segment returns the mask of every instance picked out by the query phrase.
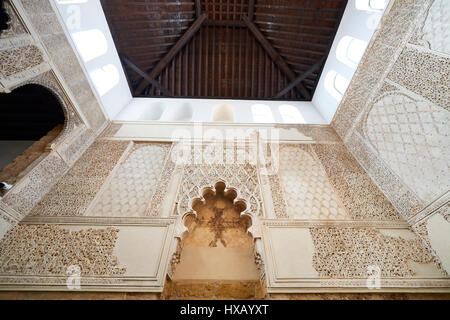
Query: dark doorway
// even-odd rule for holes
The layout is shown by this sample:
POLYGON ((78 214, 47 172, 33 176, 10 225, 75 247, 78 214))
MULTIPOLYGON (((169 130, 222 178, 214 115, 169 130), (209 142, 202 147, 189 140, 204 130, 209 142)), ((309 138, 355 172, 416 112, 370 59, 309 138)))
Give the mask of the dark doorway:
POLYGON ((32 163, 36 164, 42 155, 47 152, 49 144, 57 137, 62 130, 65 118, 63 110, 59 101, 52 92, 42 86, 38 85, 30 84, 21 87, 9 93, 0 94, 0 181, 5 181, 9 183, 15 183, 17 180, 32 163))

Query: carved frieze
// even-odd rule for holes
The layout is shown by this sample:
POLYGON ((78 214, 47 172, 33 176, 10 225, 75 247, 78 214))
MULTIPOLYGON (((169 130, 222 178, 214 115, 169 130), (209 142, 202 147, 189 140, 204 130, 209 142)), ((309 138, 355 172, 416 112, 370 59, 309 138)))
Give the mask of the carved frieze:
POLYGON ((390 278, 397 277, 410 277, 414 275, 414 272, 408 264, 408 259, 423 264, 432 262, 433 258, 429 251, 425 248, 419 238, 409 239, 384 235, 375 229, 369 228, 340 228, 333 227, 329 228, 311 228, 310 232, 313 238, 314 246, 313 266, 318 272, 320 277, 331 278, 364 278, 368 276, 368 266, 376 266, 380 269, 382 277, 390 278))

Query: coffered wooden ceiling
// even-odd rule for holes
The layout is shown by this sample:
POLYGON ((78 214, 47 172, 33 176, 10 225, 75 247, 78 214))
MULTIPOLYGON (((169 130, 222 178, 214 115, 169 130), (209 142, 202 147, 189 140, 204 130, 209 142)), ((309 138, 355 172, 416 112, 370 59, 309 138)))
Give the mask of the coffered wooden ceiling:
POLYGON ((102 5, 133 94, 137 97, 179 97, 253 99, 311 100, 346 4, 347 0, 143 0, 102 0, 102 5))

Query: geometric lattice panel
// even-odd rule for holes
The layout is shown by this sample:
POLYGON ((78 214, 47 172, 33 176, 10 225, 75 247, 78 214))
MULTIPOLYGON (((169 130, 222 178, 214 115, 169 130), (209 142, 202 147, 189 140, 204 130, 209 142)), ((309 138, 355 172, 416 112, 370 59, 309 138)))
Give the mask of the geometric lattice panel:
POLYGON ((280 162, 279 175, 282 186, 285 199, 287 203, 287 210, 289 218, 302 219, 347 219, 349 218, 328 180, 325 171, 319 161, 314 159, 307 151, 303 150, 301 146, 284 146, 280 148, 280 162))
POLYGON ((429 11, 427 18, 424 25, 422 29, 423 35, 422 39, 428 42, 430 49, 441 52, 445 53, 450 54, 450 0, 435 0, 429 11))
POLYGON ((368 116, 365 129, 368 138, 380 156, 391 169, 424 201, 430 201, 444 193, 450 186, 450 112, 426 101, 416 101, 402 94, 391 94, 384 97, 375 103, 368 116))
POLYGON ((92 209, 87 215, 99 216, 116 217, 144 216, 148 208, 149 203, 157 185, 164 165, 164 161, 169 150, 168 146, 155 144, 153 145, 137 145, 138 149, 132 152, 127 159, 115 173, 113 178, 109 182, 92 209))

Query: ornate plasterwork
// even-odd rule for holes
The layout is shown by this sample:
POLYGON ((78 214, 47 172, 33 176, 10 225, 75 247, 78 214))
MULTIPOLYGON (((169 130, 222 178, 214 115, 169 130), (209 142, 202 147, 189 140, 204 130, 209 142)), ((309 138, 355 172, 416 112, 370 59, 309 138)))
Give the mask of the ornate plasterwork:
POLYGON ((4 236, 7 231, 18 224, 20 222, 19 221, 24 217, 15 210, 9 206, 0 199, 0 240, 4 236))
MULTIPOLYGON (((16 89, 25 85, 31 84, 38 85, 42 86, 49 90, 59 101, 64 113, 65 119, 64 128, 60 135, 51 143, 55 146, 62 143, 66 139, 73 133, 74 133, 77 128, 81 126, 82 122, 69 98, 67 96, 65 92, 53 71, 47 71, 47 72, 31 78, 25 80, 10 89, 16 89)), ((72 158, 69 154, 67 158, 72 158)), ((71 151, 71 156, 73 153, 71 151)))
POLYGON ((56 15, 48 0, 29 3, 7 1, 6 6, 7 11, 11 18, 10 27, 6 32, 2 32, 0 39, 0 91, 7 92, 28 84, 34 84, 44 86, 58 99, 65 113, 65 123, 63 131, 52 143, 50 153, 42 157, 39 163, 33 163, 33 168, 29 170, 23 178, 16 183, 13 189, 7 192, 3 200, 11 208, 25 215, 32 209, 81 155, 93 141, 99 128, 105 123, 101 116, 100 108, 84 75, 70 45, 67 41, 56 15), (61 78, 60 70, 52 70, 49 62, 48 52, 57 56, 60 63, 65 67, 63 76, 71 76, 71 85, 77 85, 83 78, 83 84, 80 91, 76 93, 83 106, 77 105, 81 110, 86 111, 82 120, 83 114, 79 113, 74 105, 71 94, 66 87, 60 82, 61 78), (88 128, 83 122, 87 118, 92 127, 88 128), (32 8, 31 12, 27 13, 25 8, 32 8), (48 17, 53 19, 50 25, 48 17), (69 61, 69 55, 75 58, 69 61), (91 100, 85 99, 90 94, 91 100), (77 70, 73 63, 79 65, 77 70), (40 49, 47 49, 46 53, 40 49))
POLYGON ((109 123, 105 129, 99 136, 99 138, 111 138, 119 131, 122 126, 122 124, 109 123))
POLYGON ((331 278, 366 278, 368 275, 368 267, 374 265, 380 268, 382 277, 392 278, 397 277, 412 277, 414 272, 408 264, 408 259, 423 264, 429 263, 433 261, 433 257, 418 238, 410 239, 406 239, 384 235, 375 229, 369 228, 311 228, 310 232, 313 238, 314 246, 313 266, 318 272, 320 277, 331 278))
POLYGON ((410 42, 412 43, 423 46, 429 49, 443 53, 450 54, 450 2, 446 0, 433 0, 431 5, 422 23, 418 25, 417 29, 410 42))
POLYGON ((360 165, 344 145, 340 144, 330 145, 324 145, 320 144, 311 146, 324 168, 330 183, 344 205, 352 219, 359 220, 379 220, 394 221, 401 220, 401 216, 360 165))
POLYGON ((35 0, 31 1, 18 1, 15 4, 20 15, 26 17, 26 23, 30 25, 29 31, 38 44, 45 52, 44 58, 51 62, 51 66, 54 67, 59 79, 64 82, 65 87, 71 99, 75 101, 74 103, 80 111, 86 124, 96 133, 104 126, 106 119, 101 107, 81 67, 78 59, 64 31, 61 21, 58 17, 49 0, 35 0))
POLYGON ((169 151, 170 144, 158 143, 136 143, 126 161, 115 171, 113 176, 107 183, 95 204, 88 214, 89 215, 110 217, 127 216, 141 216, 146 215, 147 208, 153 195, 157 189, 164 163, 169 151))
POLYGON ((328 180, 325 172, 320 162, 313 158, 309 145, 282 145, 280 148, 280 168, 278 173, 282 186, 284 195, 287 205, 287 211, 288 217, 298 219, 346 219, 348 216, 338 197, 336 195, 328 180))
MULTIPOLYGON (((195 160, 200 155, 196 154, 206 152, 208 146, 204 145, 197 148, 193 148, 192 158, 193 162, 184 164, 181 181, 176 200, 176 206, 174 209, 174 215, 182 215, 189 211, 190 201, 201 193, 201 189, 205 187, 212 187, 215 182, 220 181, 224 181, 226 185, 235 186, 241 197, 246 200, 248 206, 247 211, 254 216, 262 215, 261 200, 257 166, 252 164, 246 160, 241 163, 237 162, 229 163, 201 162, 195 165, 195 160)), ((241 150, 237 147, 233 147, 232 154, 236 155, 245 150, 241 150)), ((227 148, 223 150, 225 156, 221 159, 226 159, 227 148)), ((177 146, 172 152, 179 152, 177 146)), ((172 159, 177 159, 172 153, 172 159)))
POLYGON ((344 228, 348 227, 353 228, 403 228, 409 228, 410 225, 404 220, 399 220, 395 221, 391 220, 326 220, 304 220, 282 219, 265 219, 261 221, 264 226, 275 227, 299 227, 303 228, 320 227, 337 227, 344 228))
POLYGON ((401 180, 398 176, 391 171, 384 161, 375 155, 375 151, 370 146, 368 142, 358 133, 354 132, 351 136, 346 146, 357 158, 361 165, 386 196, 394 207, 401 215, 405 220, 409 219, 424 208, 424 204, 413 191, 410 190, 401 180))
POLYGON ((448 124, 450 120, 450 112, 436 106, 424 100, 415 100, 403 94, 389 94, 377 101, 370 110, 365 123, 365 134, 377 152, 378 156, 387 163, 391 170, 401 177, 402 181, 418 194, 423 201, 430 201, 450 188, 450 145, 449 141, 450 131, 448 124))
POLYGON ((376 92, 382 85, 382 83, 387 74, 392 67, 400 53, 401 48, 405 45, 416 25, 416 21, 426 9, 425 7, 430 0, 395 0, 391 8, 383 17, 378 28, 371 41, 355 73, 332 122, 332 126, 340 136, 344 139, 352 128, 359 114, 365 109, 375 96, 376 92))
POLYGON ((17 224, 23 217, 23 216, 0 199, 0 218, 6 221, 10 224, 13 225, 17 224))
MULTIPOLYGON (((107 228, 87 229, 75 231, 71 231, 56 225, 20 225, 9 232, 0 242, 0 275, 49 276, 60 276, 67 277, 67 269, 71 266, 79 266, 82 276, 111 276, 125 274, 126 268, 119 267, 119 263, 113 252, 118 236, 119 230, 111 227, 107 228)), ((0 281, 6 281, 1 277, 0 281)))
POLYGON ((16 85, 13 89, 25 85, 30 84, 41 85, 50 91, 59 101, 64 112, 65 118, 64 129, 52 143, 51 148, 53 151, 48 154, 25 175, 21 180, 16 183, 16 187, 7 193, 3 200, 9 205, 25 216, 36 204, 52 187, 61 177, 65 172, 81 155, 93 141, 95 137, 94 132, 83 125, 74 108, 64 91, 61 85, 52 71, 49 71, 29 79, 16 85))
POLYGON ((429 100, 439 106, 448 110, 450 107, 450 58, 438 56, 431 53, 419 51, 415 48, 405 47, 401 54, 393 66, 387 77, 391 80, 409 90, 429 100))
MULTIPOLYGON (((320 177, 319 186, 324 186, 333 193, 332 197, 341 209, 348 212, 343 216, 336 216, 332 219, 346 219, 350 218, 358 220, 374 220, 397 221, 402 218, 388 200, 374 183, 352 155, 348 151, 343 144, 335 143, 333 144, 291 145, 282 145, 280 154, 285 147, 292 148, 305 149, 310 155, 307 160, 313 161, 314 167, 319 169, 320 177)), ((277 218, 297 218, 306 219, 306 216, 295 217, 287 214, 286 186, 282 186, 280 179, 281 173, 269 176, 262 176, 263 182, 267 181, 270 186, 274 211, 277 218)), ((280 172, 285 168, 304 167, 300 171, 305 170, 305 161, 299 154, 291 158, 300 163, 296 166, 287 163, 281 154, 280 163, 280 172)), ((310 185, 309 191, 293 192, 294 197, 302 195, 307 198, 310 193, 313 200, 315 195, 322 195, 321 189, 310 185)), ((304 171, 301 178, 296 178, 291 184, 297 183, 311 174, 312 169, 304 171)), ((293 173, 285 176, 288 180, 297 174, 293 173)), ((303 200, 297 206, 303 209, 305 204, 303 200)), ((330 219, 329 215, 318 216, 323 219, 330 219)), ((329 207, 329 198, 325 199, 326 207, 329 207)))
POLYGON ((164 200, 166 196, 169 186, 171 180, 176 168, 175 164, 170 157, 166 156, 166 158, 162 172, 161 176, 159 177, 158 184, 155 190, 145 214, 147 216, 151 216, 153 217, 160 216, 164 200))
MULTIPOLYGON (((447 141, 444 127, 448 121, 446 113, 450 104, 449 88, 450 68, 450 61, 447 55, 420 46, 418 39, 424 36, 423 30, 432 33, 440 28, 442 18, 436 19, 441 14, 447 14, 443 8, 436 9, 443 5, 440 1, 396 0, 386 13, 346 93, 333 121, 333 127, 344 140, 347 147, 400 213, 407 219, 411 219, 419 212, 423 211, 429 203, 446 191, 445 186, 440 189, 440 176, 445 175, 448 170, 448 154, 439 151, 435 141, 429 144, 427 140, 433 139, 440 135, 440 141, 447 141), (395 169, 397 160, 392 161, 393 153, 403 159, 409 155, 399 152, 413 146, 402 139, 413 141, 416 155, 403 164, 410 169, 402 173, 395 169), (423 185, 416 191, 420 179, 414 182, 414 186, 403 178, 414 180, 417 173, 425 179, 430 188, 423 185), (365 81, 374 77, 379 79, 367 85, 365 81), (413 110, 399 112, 399 108, 408 108, 413 110), (392 117, 398 117, 394 123, 389 122, 392 117), (383 134, 389 132, 391 137, 384 137, 383 134), (423 164, 428 158, 432 158, 429 163, 423 164), (438 166, 435 159, 440 157, 438 166), (376 112, 381 108, 386 112, 376 112), (423 170, 432 166, 432 170, 423 170), (404 132, 399 131, 402 125, 404 132), (397 147, 397 150, 386 149, 397 147), (446 157, 444 165, 442 157, 446 157), (387 157, 382 158, 381 152, 387 157), (427 27, 422 29, 427 22, 427 27)), ((439 40, 440 35, 434 34, 435 40, 439 40)))
POLYGON ((93 144, 51 190, 33 209, 30 214, 44 216, 68 216, 83 215, 85 211, 120 158, 125 150, 129 142, 125 141, 105 141, 101 140, 93 143, 93 144))
POLYGON ((183 214, 189 211, 189 202, 192 197, 197 197, 202 187, 212 186, 215 181, 225 181, 227 185, 237 186, 240 195, 248 201, 249 206, 248 210, 257 217, 261 213, 260 206, 261 201, 259 193, 259 188, 256 167, 249 164, 240 165, 238 164, 232 164, 228 165, 187 165, 184 169, 183 176, 178 197, 177 206, 175 210, 175 214, 183 214))
POLYGON ((419 236, 425 246, 433 256, 433 260, 438 267, 441 272, 448 277, 449 276, 447 272, 444 268, 440 259, 432 247, 428 231, 427 225, 428 219, 432 217, 435 214, 439 214, 443 216, 450 223, 450 203, 447 204, 438 209, 424 219, 412 225, 411 229, 419 236))
POLYGON ((1 91, 9 92, 15 86, 46 71, 50 70, 50 66, 45 61, 44 55, 32 37, 24 27, 16 12, 8 1, 5 4, 6 10, 11 18, 9 29, 1 33, 0 38, 0 84, 5 88, 1 91))
POLYGON ((284 195, 283 188, 280 179, 278 175, 271 175, 266 177, 270 186, 272 201, 276 217, 285 219, 289 218, 288 215, 287 204, 284 195))
POLYGON ((252 216, 245 212, 247 205, 244 200, 240 199, 237 191, 233 188, 229 188, 222 182, 217 182, 213 188, 209 187, 203 188, 201 197, 195 198, 191 201, 191 212, 187 214, 183 217, 184 224, 189 231, 183 235, 182 242, 182 246, 222 247, 231 248, 252 248, 254 245, 252 236, 247 231, 251 225, 252 221, 252 216))
POLYGON ((0 65, 0 77, 7 78, 15 74, 39 65, 44 62, 42 54, 39 48, 33 45, 25 45, 27 46, 0 51, 0 59, 2 62, 0 65))
POLYGON ((178 230, 175 234, 177 241, 177 245, 170 261, 169 274, 171 277, 180 261, 182 249, 187 246, 204 247, 214 247, 237 248, 245 249, 248 248, 253 248, 253 256, 256 268, 259 270, 261 280, 265 277, 263 250, 261 246, 261 228, 260 218, 251 209, 251 204, 247 202, 247 199, 243 198, 237 189, 233 187, 228 187, 224 181, 218 181, 212 186, 207 186, 200 188, 197 196, 189 200, 189 211, 182 216, 178 218, 178 230))
POLYGON ((33 207, 52 187, 65 172, 68 168, 67 164, 63 161, 59 155, 53 152, 48 155, 27 174, 24 178, 17 182, 14 188, 7 193, 3 199, 4 202, 23 215, 27 215, 33 207))

